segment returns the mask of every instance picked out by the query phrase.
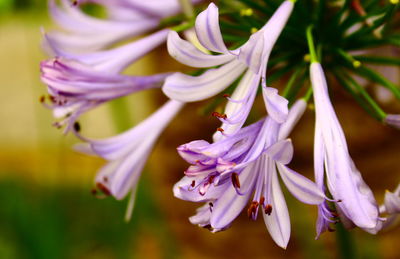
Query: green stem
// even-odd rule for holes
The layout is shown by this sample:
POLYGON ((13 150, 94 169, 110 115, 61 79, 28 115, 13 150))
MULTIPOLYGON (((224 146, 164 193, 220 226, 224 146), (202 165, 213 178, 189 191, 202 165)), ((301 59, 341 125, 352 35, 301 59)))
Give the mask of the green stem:
POLYGON ((357 60, 352 56, 343 50, 343 49, 338 48, 334 50, 343 58, 353 65, 354 68, 357 68, 361 66, 361 62, 357 60))
POLYGON ((309 102, 310 99, 313 94, 313 88, 311 87, 310 86, 306 93, 302 98, 303 99, 307 102, 309 102))
POLYGON ((189 21, 191 22, 186 22, 171 28, 171 30, 173 30, 177 32, 181 32, 191 28, 194 26, 194 21, 189 21))
POLYGON ((312 30, 314 26, 313 25, 309 25, 307 28, 306 33, 309 50, 310 51, 311 61, 312 63, 317 62, 318 62, 318 60, 316 52, 314 43, 312 34, 312 30))
POLYGON ((378 115, 380 120, 383 120, 387 115, 380 107, 375 101, 362 86, 357 83, 351 76, 347 75, 345 75, 345 77, 356 89, 364 98, 366 101, 377 114, 378 115))
POLYGON ((339 249, 339 254, 340 258, 344 259, 348 259, 357 258, 356 253, 355 244, 352 235, 343 227, 342 223, 338 223, 336 229, 336 239, 337 245, 339 249))
POLYGON ((295 71, 289 79, 289 80, 282 94, 283 97, 288 98, 292 92, 294 84, 298 81, 300 75, 303 69, 300 67, 295 71))

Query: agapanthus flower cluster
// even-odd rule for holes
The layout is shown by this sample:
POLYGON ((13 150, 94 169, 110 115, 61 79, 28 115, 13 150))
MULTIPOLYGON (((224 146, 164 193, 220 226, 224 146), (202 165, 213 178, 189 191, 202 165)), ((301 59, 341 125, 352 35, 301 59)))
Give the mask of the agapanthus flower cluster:
MULTIPOLYGON (((50 14, 63 30, 44 33, 44 48, 53 57, 41 63, 42 80, 48 87, 49 96, 41 99, 59 120, 54 124, 74 133, 84 143, 75 147, 79 151, 101 157, 108 161, 95 178, 97 190, 121 200, 130 192, 134 196, 139 177, 157 139, 185 103, 221 97, 227 101, 223 111, 211 113, 223 123, 213 135, 212 141, 195 140, 177 147, 178 154, 190 164, 183 177, 172 189, 177 198, 203 204, 189 222, 216 232, 226 230, 244 209, 253 221, 261 213, 267 229, 275 243, 283 248, 287 247, 291 232, 289 212, 281 184, 299 201, 316 207, 318 214, 316 225, 317 238, 325 231, 334 229, 334 224, 340 222, 347 228, 358 227, 373 234, 394 224, 400 212, 400 186, 392 192, 386 191, 383 203, 380 207, 371 189, 366 183, 351 157, 344 132, 331 101, 326 73, 331 73, 368 113, 384 123, 400 129, 400 115, 385 113, 356 77, 363 78, 388 89, 394 97, 400 99, 399 87, 362 63, 400 64, 397 58, 350 54, 368 47, 394 43, 396 39, 391 33, 391 19, 395 19, 396 3, 391 3, 378 10, 373 2, 365 7, 357 1, 345 1, 338 5, 322 1, 313 9, 317 14, 304 17, 304 9, 309 5, 293 0, 275 1, 270 5, 254 1, 234 0, 236 4, 220 13, 216 3, 200 3, 198 16, 182 18, 180 5, 196 4, 203 1, 169 0, 158 1, 112 0, 73 1, 61 0, 61 7, 53 0, 49 0, 50 14), (136 92, 159 87, 170 100, 152 115, 128 131, 106 139, 95 140, 81 134, 78 122, 80 115, 104 103, 136 92), (315 113, 314 152, 314 181, 290 168, 294 150, 290 134, 306 110, 312 94, 315 113), (200 70, 196 75, 175 71, 146 76, 122 74, 127 67, 163 43, 173 58, 183 64, 200 70), (98 18, 83 12, 79 7, 87 2, 101 5, 107 12, 107 18, 98 18), (249 117, 259 92, 266 111, 256 119, 249 117), (285 90, 279 90, 273 80, 291 73, 285 90), (176 26, 166 26, 170 17, 183 23, 176 26), (322 11, 325 7, 334 14, 325 17, 322 11), (247 5, 258 10, 243 8, 247 5)), ((134 203, 132 198, 128 213, 128 218, 134 203)))

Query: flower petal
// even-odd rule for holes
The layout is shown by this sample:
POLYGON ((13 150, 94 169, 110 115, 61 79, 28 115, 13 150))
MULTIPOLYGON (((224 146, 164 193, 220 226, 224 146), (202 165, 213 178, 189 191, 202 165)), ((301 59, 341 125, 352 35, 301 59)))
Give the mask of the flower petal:
MULTIPOLYGON (((212 227, 218 229, 222 229, 229 225, 240 213, 246 205, 252 193, 250 190, 243 195, 239 195, 234 187, 230 184, 227 189, 221 197, 215 202, 210 222, 212 227)), ((251 190, 256 178, 257 174, 256 172, 259 168, 258 162, 254 162, 245 168, 239 175, 239 180, 242 185, 247 187, 251 190)))
POLYGON ((199 14, 196 19, 195 26, 196 33, 200 42, 203 46, 209 50, 216 52, 223 53, 228 53, 228 50, 224 44, 219 24, 219 16, 218 7, 214 3, 210 3, 207 9, 199 14))
POLYGON ((325 199, 325 194, 320 190, 316 184, 305 177, 301 175, 287 167, 281 164, 277 163, 278 170, 283 181, 288 189, 292 194, 294 196, 299 200, 304 203, 311 204, 316 204, 314 205, 321 204, 325 199))
POLYGON ((384 201, 384 205, 387 213, 389 214, 393 214, 400 213, 400 197, 391 192, 387 191, 386 190, 384 201))
POLYGON ((267 111, 269 115, 273 119, 278 123, 282 123, 286 121, 288 114, 288 101, 283 97, 278 94, 278 90, 274 88, 268 87, 263 86, 263 96, 267 111))
POLYGON ((235 59, 235 56, 229 54, 215 55, 207 54, 201 51, 194 46, 190 43, 180 38, 177 32, 171 31, 168 36, 167 45, 169 54, 175 59, 181 63, 193 67, 204 68, 216 66, 226 63, 235 59))
POLYGON ((191 76, 180 73, 176 73, 168 77, 165 82, 163 88, 164 93, 171 99, 184 102, 190 102, 203 100, 215 95, 223 90, 233 83, 246 68, 244 64, 239 61, 234 60, 216 69, 211 69, 199 76, 191 76))
MULTIPOLYGON (((271 180, 272 180, 271 187, 272 189, 270 194, 271 200, 272 210, 270 215, 263 213, 263 217, 267 228, 272 238, 278 246, 286 249, 290 236, 290 221, 288 209, 278 180, 276 171, 274 166, 274 170, 268 173, 272 173, 271 180)), ((272 163, 271 159, 269 162, 272 163)))
POLYGON ((265 150, 265 153, 272 158, 272 160, 285 165, 289 163, 292 159, 293 155, 293 145, 290 139, 285 139, 287 140, 281 140, 270 146, 265 150))
POLYGON ((293 104, 289 110, 288 116, 286 121, 282 124, 279 131, 279 135, 278 139, 285 139, 289 136, 293 129, 297 124, 300 119, 303 115, 306 109, 307 105, 306 101, 303 99, 299 99, 293 104))

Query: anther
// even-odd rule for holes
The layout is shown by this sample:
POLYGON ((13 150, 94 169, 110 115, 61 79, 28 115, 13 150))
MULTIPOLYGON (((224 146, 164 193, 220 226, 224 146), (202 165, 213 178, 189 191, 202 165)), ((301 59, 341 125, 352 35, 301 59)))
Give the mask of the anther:
POLYGON ((342 200, 340 199, 338 200, 336 201, 338 202, 342 202, 342 200))
POLYGON ((75 122, 73 125, 73 127, 76 132, 80 132, 81 128, 80 124, 78 123, 80 122, 75 122))
POLYGON ((238 174, 235 172, 231 174, 231 177, 232 183, 234 187, 239 189, 241 187, 238 174))
POLYGON ((99 182, 97 182, 96 185, 97 188, 105 194, 105 195, 110 196, 111 194, 110 190, 103 184, 99 182))
POLYGON ((230 97, 230 94, 223 94, 223 97, 226 98, 230 97))
POLYGON ((109 179, 107 178, 109 177, 105 176, 103 178, 104 182, 106 182, 107 183, 109 179))
POLYGON ((265 210, 265 214, 270 215, 271 215, 272 211, 272 205, 271 204, 267 204, 265 207, 264 212, 265 210))
POLYGON ((191 187, 194 188, 195 187, 195 183, 194 179, 191 183, 191 187))
POLYGON ((224 132, 224 129, 220 128, 217 128, 217 131, 222 132, 224 132))
POLYGON ((262 195, 259 202, 262 207, 264 205, 265 197, 263 196, 262 195))
POLYGON ((41 96, 39 100, 40 100, 41 103, 44 103, 46 98, 44 95, 42 96, 41 96))
POLYGON ((225 114, 221 114, 217 112, 213 111, 211 115, 214 117, 218 118, 227 119, 227 115, 225 114))
POLYGON ((259 204, 257 201, 252 201, 247 211, 247 214, 249 218, 252 218, 253 214, 254 216, 257 210, 257 208, 259 204))

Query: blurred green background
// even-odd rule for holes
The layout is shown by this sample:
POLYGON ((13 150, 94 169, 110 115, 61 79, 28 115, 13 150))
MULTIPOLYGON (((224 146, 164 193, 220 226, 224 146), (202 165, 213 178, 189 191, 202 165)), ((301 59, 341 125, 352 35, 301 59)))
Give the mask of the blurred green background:
MULTIPOLYGON (((175 153, 175 147, 190 140, 203 138, 209 139, 218 122, 201 114, 202 104, 188 105, 163 135, 148 163, 139 186, 136 205, 132 220, 126 224, 123 219, 127 201, 118 202, 111 198, 97 199, 90 192, 96 171, 102 164, 101 160, 75 153, 70 147, 78 141, 72 136, 65 136, 50 125, 53 121, 50 111, 45 109, 39 102, 39 97, 47 92, 39 79, 39 62, 45 58, 40 47, 41 34, 40 28, 50 29, 54 26, 47 15, 46 0, 0 0, 0 120, 0 258, 273 258, 400 258, 398 247, 400 240, 400 232, 398 228, 373 236, 358 230, 346 232, 339 227, 335 233, 326 233, 315 242, 315 228, 316 208, 304 205, 287 195, 292 222, 292 238, 286 251, 279 248, 272 242, 261 218, 254 223, 242 214, 228 231, 215 234, 191 225, 187 218, 194 214, 197 205, 175 199, 172 195, 172 186, 181 177, 186 165, 175 153)), ((400 142, 399 132, 381 125, 365 114, 340 88, 334 98, 336 109, 347 136, 351 153, 360 170, 380 201, 385 189, 393 189, 400 180, 399 150, 400 142)), ((312 149, 314 120, 312 111, 308 111, 292 137, 296 151, 292 167, 312 178, 312 149)), ((149 91, 125 98, 111 104, 125 107, 123 127, 128 128, 144 118, 166 99, 157 91, 149 91)), ((105 105, 86 115, 82 120, 83 132, 89 137, 104 137, 114 135, 117 131, 109 107, 105 105)), ((142 74, 175 70, 181 67, 167 56, 165 49, 159 49, 130 68, 129 73, 142 74)), ((393 103, 387 103, 388 109, 400 111, 393 103)))

